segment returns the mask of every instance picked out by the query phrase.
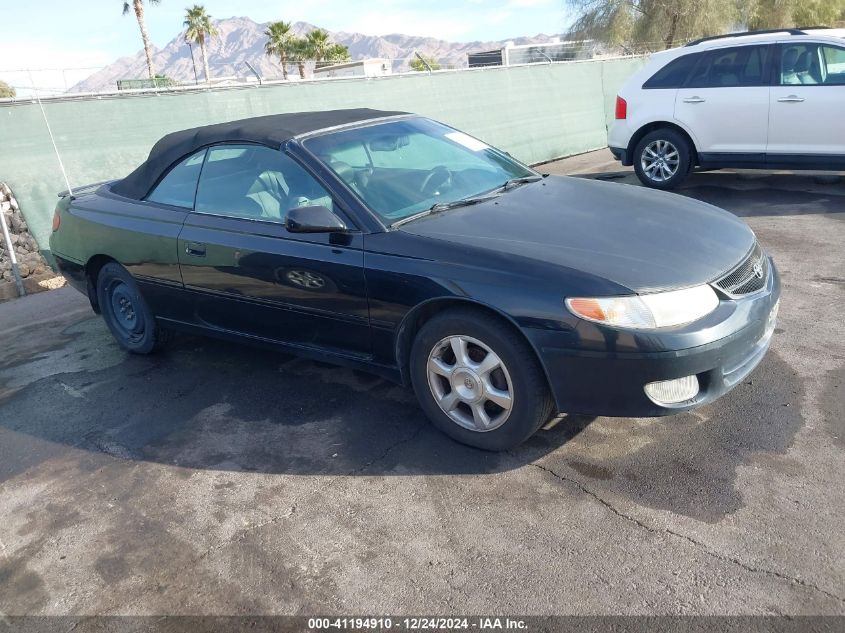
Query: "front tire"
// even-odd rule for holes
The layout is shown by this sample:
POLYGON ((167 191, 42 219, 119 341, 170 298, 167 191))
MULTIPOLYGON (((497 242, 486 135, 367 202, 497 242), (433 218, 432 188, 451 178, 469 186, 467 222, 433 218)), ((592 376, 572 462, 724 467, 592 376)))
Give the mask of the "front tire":
POLYGON ((411 380, 421 407, 436 427, 457 441, 480 449, 498 451, 510 449, 528 439, 550 418, 553 406, 545 376, 532 349, 513 329, 496 317, 471 309, 453 309, 436 316, 424 325, 416 336, 411 352, 410 367, 411 380))
POLYGON ((687 177, 693 166, 692 150, 688 141, 685 137, 676 131, 668 128, 661 128, 647 134, 640 140, 635 149, 633 159, 636 174, 641 182, 648 187, 664 190, 673 189, 681 184, 687 177))
POLYGON ((121 347, 134 354, 150 354, 163 340, 163 334, 157 326, 153 313, 141 294, 136 282, 124 267, 115 262, 111 262, 104 265, 97 276, 97 289, 98 303, 103 317, 110 331, 121 347))

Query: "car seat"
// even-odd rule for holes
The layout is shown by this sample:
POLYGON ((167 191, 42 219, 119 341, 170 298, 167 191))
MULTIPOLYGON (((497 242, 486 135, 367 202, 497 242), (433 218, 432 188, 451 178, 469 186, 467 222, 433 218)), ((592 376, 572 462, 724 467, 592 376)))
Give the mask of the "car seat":
POLYGON ((290 170, 287 176, 286 180, 289 187, 285 211, 290 208, 314 205, 321 205, 333 210, 333 203, 331 197, 321 185, 312 177, 304 171, 296 170, 290 170))
POLYGON ((276 170, 265 170, 258 174, 248 191, 247 197, 256 202, 262 209, 262 217, 277 220, 284 220, 285 215, 288 205, 287 185, 282 174, 276 170))
POLYGON ((812 75, 810 71, 812 56, 810 51, 805 50, 799 57, 796 63, 795 70, 797 76, 802 84, 815 84, 819 83, 812 75))
POLYGON ((785 51, 782 58, 781 73, 781 83, 785 85, 801 84, 801 81, 795 70, 800 54, 798 47, 791 47, 785 51))

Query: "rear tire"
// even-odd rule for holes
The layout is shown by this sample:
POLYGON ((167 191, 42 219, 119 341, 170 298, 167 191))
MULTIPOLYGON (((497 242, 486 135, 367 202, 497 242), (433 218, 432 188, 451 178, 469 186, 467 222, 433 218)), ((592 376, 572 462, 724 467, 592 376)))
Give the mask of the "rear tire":
POLYGON ((669 128, 661 128, 645 135, 639 142, 634 151, 633 162, 636 174, 641 182, 648 187, 664 190, 671 190, 681 184, 687 177, 693 166, 692 149, 687 139, 680 133, 669 128))
POLYGON ((478 310, 460 308, 449 310, 433 318, 422 327, 415 338, 410 357, 410 375, 415 392, 423 410, 436 427, 457 441, 483 450, 500 451, 515 447, 533 435, 551 416, 553 404, 545 376, 533 351, 525 341, 500 319, 478 310))
POLYGON ((141 294, 136 282, 124 267, 114 261, 102 266, 97 276, 97 297, 101 313, 112 334, 120 346, 130 352, 138 354, 149 354, 165 341, 164 332, 159 329, 151 310, 141 294))

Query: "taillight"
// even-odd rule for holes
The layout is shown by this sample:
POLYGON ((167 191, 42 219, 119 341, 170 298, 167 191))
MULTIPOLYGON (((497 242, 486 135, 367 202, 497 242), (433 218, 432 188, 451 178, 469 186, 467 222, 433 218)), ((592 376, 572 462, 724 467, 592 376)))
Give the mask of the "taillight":
POLYGON ((618 95, 616 99, 615 112, 615 118, 623 120, 627 118, 627 101, 618 95))
POLYGON ((54 232, 58 231, 60 227, 61 219, 58 207, 54 212, 52 223, 52 231, 54 232))

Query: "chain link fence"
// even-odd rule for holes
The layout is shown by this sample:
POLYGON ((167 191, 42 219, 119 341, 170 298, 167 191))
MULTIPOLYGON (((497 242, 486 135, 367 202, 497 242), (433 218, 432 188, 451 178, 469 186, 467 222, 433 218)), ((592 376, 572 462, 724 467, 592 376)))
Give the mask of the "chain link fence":
POLYGON ((447 55, 415 55, 396 57, 357 58, 339 62, 289 58, 283 66, 276 57, 240 55, 226 61, 208 61, 208 79, 200 55, 195 50, 193 56, 169 60, 165 72, 150 80, 145 63, 140 58, 126 64, 117 63, 106 66, 57 67, 47 68, 0 68, 0 79, 16 90, 15 100, 29 101, 37 96, 46 97, 109 94, 119 91, 162 89, 169 90, 198 86, 206 87, 287 81, 293 82, 344 77, 366 77, 462 70, 475 66, 511 66, 636 56, 653 49, 646 42, 641 49, 610 53, 591 41, 512 46, 490 51, 451 52, 447 55), (347 72, 332 71, 341 66, 347 67, 347 72))

